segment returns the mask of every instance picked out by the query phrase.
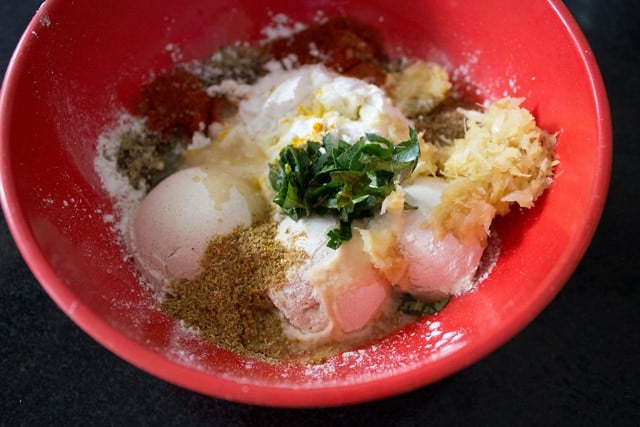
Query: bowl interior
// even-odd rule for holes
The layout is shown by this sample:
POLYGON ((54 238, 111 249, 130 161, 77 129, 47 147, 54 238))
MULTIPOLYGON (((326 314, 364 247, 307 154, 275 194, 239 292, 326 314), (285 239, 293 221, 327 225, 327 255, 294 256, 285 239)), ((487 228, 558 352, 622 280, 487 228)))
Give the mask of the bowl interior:
POLYGON ((73 3, 53 0, 46 2, 27 29, 6 78, 1 104, 2 196, 6 217, 23 255, 46 291, 79 326, 116 354, 147 371, 175 383, 214 396, 260 404, 317 406, 356 402, 398 393, 440 379, 484 356, 525 326, 558 292, 580 260, 595 229, 606 194, 610 160, 610 128, 607 102, 597 67, 577 26, 560 2, 515 2, 494 0, 479 2, 418 1, 398 6, 397 1, 271 1, 262 6, 247 0, 192 0, 187 2, 130 0, 73 3), (389 337, 315 366, 273 366, 236 356, 197 339, 155 308, 153 297, 138 284, 132 263, 124 258, 109 218, 114 209, 93 168, 97 136, 114 122, 120 110, 133 107, 140 85, 156 72, 183 61, 204 58, 222 43, 263 38, 260 30, 282 11, 295 21, 310 22, 320 9, 325 15, 348 14, 379 27, 391 53, 432 60, 446 66, 460 88, 482 99, 495 99, 506 95, 527 97, 524 105, 534 113, 541 127, 558 134, 557 157, 560 161, 554 183, 532 211, 516 211, 494 223, 501 242, 501 254, 491 274, 476 290, 455 299, 440 314, 422 320, 389 337))

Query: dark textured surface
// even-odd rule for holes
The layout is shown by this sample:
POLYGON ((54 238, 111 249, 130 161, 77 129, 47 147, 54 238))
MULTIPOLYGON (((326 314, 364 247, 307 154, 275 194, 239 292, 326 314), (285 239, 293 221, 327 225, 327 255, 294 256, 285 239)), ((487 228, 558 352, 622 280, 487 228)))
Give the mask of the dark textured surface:
MULTIPOLYGON (((504 346, 480 362, 439 383, 394 398, 350 407, 316 410, 284 410, 236 404, 201 396, 153 378, 108 352, 75 326, 55 305, 36 282, 17 251, 3 218, 0 222, 0 425, 276 425, 523 425, 640 425, 640 274, 638 269, 640 232, 637 202, 640 198, 640 145, 637 138, 640 93, 639 4, 636 0, 616 1, 577 0, 566 2, 586 34, 598 59, 608 90, 614 126, 614 166, 609 197, 598 231, 580 266, 557 298, 530 326, 504 346)), ((0 0, 0 69, 4 74, 12 49, 41 1, 0 0)))

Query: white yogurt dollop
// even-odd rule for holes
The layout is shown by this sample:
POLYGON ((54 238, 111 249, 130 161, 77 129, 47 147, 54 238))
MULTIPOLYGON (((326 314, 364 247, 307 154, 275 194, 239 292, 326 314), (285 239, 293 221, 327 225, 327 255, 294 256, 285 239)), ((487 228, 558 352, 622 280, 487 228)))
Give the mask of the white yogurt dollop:
POLYGON ((381 88, 358 79, 341 76, 321 65, 309 65, 292 71, 268 74, 252 87, 248 98, 239 105, 239 116, 241 123, 245 126, 248 136, 256 141, 256 145, 263 148, 271 159, 275 158, 281 149, 290 144, 304 143, 308 140, 322 141, 323 135, 327 133, 351 143, 356 141, 366 133, 376 133, 393 141, 399 142, 408 139, 408 130, 410 123, 392 103, 381 88))

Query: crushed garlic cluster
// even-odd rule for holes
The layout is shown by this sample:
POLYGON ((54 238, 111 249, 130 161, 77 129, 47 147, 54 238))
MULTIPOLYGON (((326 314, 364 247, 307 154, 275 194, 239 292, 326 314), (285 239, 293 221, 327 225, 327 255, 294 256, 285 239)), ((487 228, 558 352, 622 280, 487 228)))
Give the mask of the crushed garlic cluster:
MULTIPOLYGON (((431 175, 443 177, 447 182, 440 204, 434 209, 426 225, 431 227, 437 237, 442 238, 451 232, 460 242, 486 244, 490 225, 495 215, 506 215, 513 203, 528 209, 552 182, 553 167, 558 163, 553 159, 557 136, 540 129, 531 113, 521 106, 524 98, 503 98, 491 104, 482 111, 457 109, 465 118, 465 137, 455 140, 449 145, 438 145, 421 141, 421 158, 413 177, 431 175)), ((446 70, 436 65, 418 62, 399 73, 391 74, 385 89, 404 114, 410 117, 420 110, 431 110, 448 97, 451 86, 446 70)))

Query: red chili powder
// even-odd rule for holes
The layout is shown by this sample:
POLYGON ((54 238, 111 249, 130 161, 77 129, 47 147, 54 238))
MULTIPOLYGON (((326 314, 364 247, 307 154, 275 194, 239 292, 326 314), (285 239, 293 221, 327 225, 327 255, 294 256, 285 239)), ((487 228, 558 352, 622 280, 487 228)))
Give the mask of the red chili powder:
POLYGON ((142 101, 138 107, 138 113, 148 118, 147 125, 150 129, 171 135, 172 134, 182 133, 189 135, 199 129, 200 123, 209 124, 213 118, 212 114, 214 99, 208 96, 202 83, 198 77, 180 68, 177 68, 160 75, 142 87, 142 101))
POLYGON ((337 17, 320 24, 312 26, 288 37, 273 40, 265 46, 267 56, 274 59, 280 60, 291 54, 295 54, 300 64, 309 64, 322 63, 328 67, 342 74, 363 79, 379 85, 384 84, 386 77, 383 66, 387 59, 379 34, 372 28, 351 18, 337 17))

